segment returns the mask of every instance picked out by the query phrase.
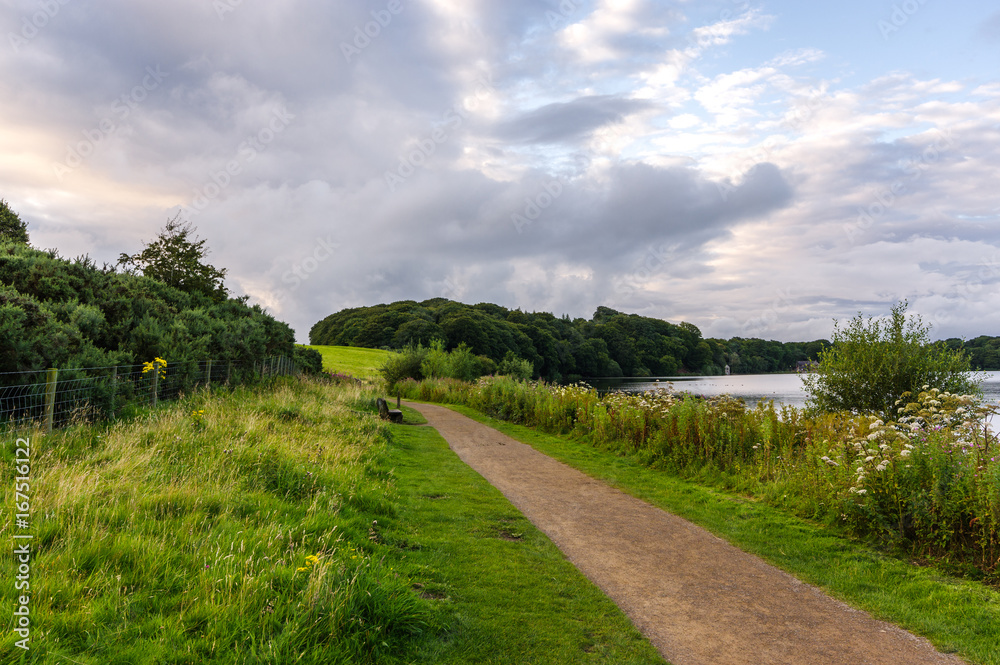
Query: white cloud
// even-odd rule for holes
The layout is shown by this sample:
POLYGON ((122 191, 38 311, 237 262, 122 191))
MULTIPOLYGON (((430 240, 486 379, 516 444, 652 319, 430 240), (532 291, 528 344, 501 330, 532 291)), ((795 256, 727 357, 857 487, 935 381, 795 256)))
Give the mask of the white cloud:
POLYGON ((909 297, 917 311, 934 312, 947 334, 980 334, 1000 322, 1000 289, 974 286, 1000 246, 991 178, 1000 156, 1000 83, 963 77, 893 71, 867 81, 840 70, 828 48, 808 47, 810 35, 780 30, 780 17, 749 11, 728 19, 696 17, 697 7, 638 0, 601 0, 590 8, 579 3, 553 27, 537 3, 440 0, 405 5, 349 63, 341 50, 382 6, 317 5, 293 0, 265 5, 241 4, 220 20, 208 3, 114 2, 101 12, 94 0, 75 0, 21 53, 0 55, 0 194, 27 218, 34 243, 110 261, 151 238, 178 206, 186 205, 234 160, 240 169, 194 220, 214 251, 209 260, 230 269, 230 284, 293 323, 302 341, 313 322, 343 307, 444 295, 588 317, 599 304, 695 323, 707 334, 803 339, 829 336, 831 317, 887 308, 894 298, 909 297), (52 168, 109 114, 117 126, 61 181, 52 168), (113 106, 158 65, 170 74, 122 119, 113 106), (240 146, 266 129, 279 108, 295 118, 251 155, 240 146), (399 171, 403 159, 410 171, 393 192, 384 174, 399 171), (518 234, 514 216, 534 217, 518 234), (543 196, 554 181, 561 193, 543 196))

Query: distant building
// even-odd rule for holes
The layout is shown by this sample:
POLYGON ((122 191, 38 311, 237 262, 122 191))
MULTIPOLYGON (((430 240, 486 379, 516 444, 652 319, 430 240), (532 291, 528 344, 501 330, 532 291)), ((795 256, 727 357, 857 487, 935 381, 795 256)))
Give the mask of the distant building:
POLYGON ((727 376, 731 374, 731 370, 729 365, 727 364, 724 371, 725 375, 727 375, 727 376))

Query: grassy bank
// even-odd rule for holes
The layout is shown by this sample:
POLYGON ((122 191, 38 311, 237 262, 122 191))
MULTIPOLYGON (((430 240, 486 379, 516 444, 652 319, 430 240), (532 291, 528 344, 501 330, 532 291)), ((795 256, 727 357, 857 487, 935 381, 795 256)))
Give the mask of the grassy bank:
MULTIPOLYGON (((31 652, 18 649, 12 622, 3 621, 0 663, 297 663, 568 662, 606 650, 608 662, 658 662, 650 648, 602 596, 566 564, 550 544, 531 530, 501 496, 489 493, 445 449, 432 431, 387 426, 374 416, 373 398, 359 389, 288 380, 269 389, 239 390, 232 395, 199 393, 130 422, 70 428, 45 437, 31 433, 31 652), (496 525, 506 523, 522 535, 517 544, 498 536, 496 525)), ((14 506, 14 436, 2 446, 4 510, 14 506)), ((11 582, 0 589, 0 604, 14 608, 19 593, 11 582)), ((15 524, 5 519, 0 536, 13 543, 15 524)))
POLYGON ((996 583, 1000 578, 1000 464, 996 458, 999 441, 984 425, 997 408, 977 404, 974 397, 951 395, 929 388, 901 403, 897 422, 844 413, 811 416, 798 409, 763 404, 748 409, 741 401, 725 398, 700 399, 661 391, 639 395, 612 393, 601 397, 592 388, 520 382, 506 377, 490 377, 471 383, 446 380, 402 381, 402 394, 409 398, 466 405, 504 421, 570 437, 641 461, 647 467, 703 484, 750 495, 796 515, 821 521, 889 551, 932 560, 956 573, 996 583))
POLYGON ((930 639, 939 650, 959 655, 974 664, 1000 665, 1000 592, 978 583, 954 578, 909 559, 888 556, 838 534, 826 526, 795 517, 775 507, 723 491, 712 489, 649 468, 640 457, 617 454, 568 437, 554 435, 494 419, 470 408, 456 405, 451 408, 501 431, 550 456, 641 499, 694 522, 748 552, 753 553, 851 605, 930 639))
POLYGON ((355 347, 314 345, 307 347, 319 351, 323 358, 323 371, 344 374, 360 378, 371 378, 377 376, 377 368, 381 366, 391 353, 386 350, 355 347))

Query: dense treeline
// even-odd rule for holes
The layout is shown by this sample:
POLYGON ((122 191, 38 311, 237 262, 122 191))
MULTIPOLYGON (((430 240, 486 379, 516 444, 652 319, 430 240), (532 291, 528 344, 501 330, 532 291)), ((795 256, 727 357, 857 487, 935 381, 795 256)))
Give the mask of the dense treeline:
POLYGON ((965 350, 969 356, 972 370, 1000 370, 1000 337, 980 336, 971 340, 965 341, 955 338, 946 339, 946 344, 951 348, 965 350))
POLYGON ((99 267, 87 257, 68 260, 51 251, 40 251, 23 243, 0 240, 0 372, 24 372, 52 367, 79 368, 134 364, 162 357, 173 363, 210 359, 245 364, 273 355, 294 356, 294 334, 290 327, 240 297, 217 300, 198 292, 186 292, 141 275, 118 272, 112 266, 99 267))
POLYGON ((794 370, 798 361, 815 360, 828 342, 789 343, 739 338, 728 340, 704 339, 696 326, 683 322, 679 324, 598 307, 592 319, 557 317, 550 313, 528 313, 483 302, 472 306, 441 298, 420 302, 406 301, 342 310, 316 323, 309 332, 312 345, 340 345, 396 349, 419 344, 427 347, 433 340, 442 340, 448 350, 466 343, 473 353, 500 363, 514 355, 531 363, 535 375, 552 381, 573 380, 582 377, 635 376, 668 376, 686 373, 710 375, 722 374, 727 364, 733 373, 756 373, 794 370))

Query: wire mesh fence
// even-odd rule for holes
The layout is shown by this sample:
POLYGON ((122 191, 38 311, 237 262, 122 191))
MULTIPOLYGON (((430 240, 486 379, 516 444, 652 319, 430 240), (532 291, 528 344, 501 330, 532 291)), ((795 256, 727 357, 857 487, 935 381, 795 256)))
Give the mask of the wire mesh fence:
POLYGON ((160 402, 177 399, 184 393, 203 387, 247 385, 273 377, 300 373, 299 367, 287 356, 275 356, 256 363, 215 362, 211 360, 176 363, 154 362, 141 365, 84 368, 54 369, 32 372, 0 373, 0 428, 9 429, 29 428, 39 424, 46 432, 74 423, 114 419, 131 407, 146 405, 155 406, 160 402))

